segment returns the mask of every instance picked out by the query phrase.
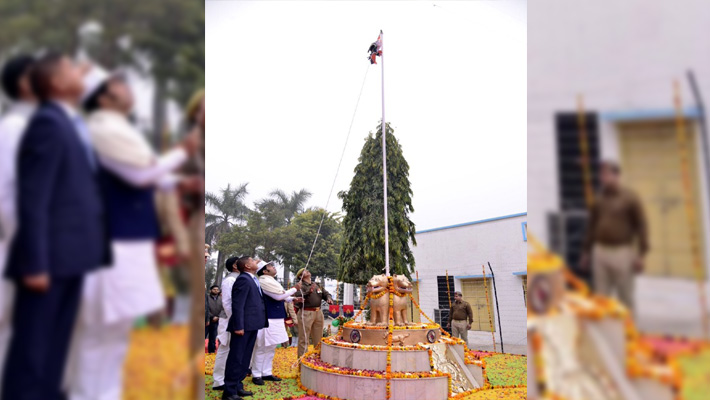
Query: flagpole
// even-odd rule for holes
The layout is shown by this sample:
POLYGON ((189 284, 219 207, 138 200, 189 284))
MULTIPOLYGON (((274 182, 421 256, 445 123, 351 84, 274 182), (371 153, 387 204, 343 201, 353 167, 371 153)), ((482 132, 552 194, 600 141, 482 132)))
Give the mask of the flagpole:
POLYGON ((383 176, 384 198, 384 210, 385 244, 385 268, 386 276, 390 276, 389 259, 389 240, 388 225, 387 182, 387 171, 386 148, 386 133, 385 112, 384 89, 384 46, 383 33, 381 29, 380 34, 380 38, 382 49, 382 53, 380 56, 382 71, 382 119, 381 123, 383 160, 383 176))

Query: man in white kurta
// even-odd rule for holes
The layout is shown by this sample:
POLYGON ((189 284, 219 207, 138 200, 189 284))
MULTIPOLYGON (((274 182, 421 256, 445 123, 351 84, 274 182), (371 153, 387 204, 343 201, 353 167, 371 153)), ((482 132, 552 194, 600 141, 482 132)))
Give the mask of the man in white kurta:
POLYGON ((226 314, 226 318, 220 318, 218 328, 218 334, 217 339, 219 344, 215 358, 213 373, 213 390, 224 390, 224 385, 226 361, 229 354, 229 341, 231 336, 227 330, 227 326, 232 314, 231 306, 232 302, 231 297, 233 285, 240 273, 237 269, 236 264, 239 257, 230 257, 225 264, 225 269, 230 272, 222 281, 221 288, 223 309, 226 314))
POLYGON ((4 362, 11 332, 10 320, 11 308, 11 301, 14 296, 14 287, 9 281, 2 278, 9 251, 10 242, 17 229, 16 202, 16 172, 17 152, 27 124, 36 107, 35 100, 29 83, 28 72, 34 61, 33 57, 24 55, 13 58, 6 63, 1 73, 2 77, 3 91, 7 97, 13 101, 6 113, 0 119, 0 388, 2 383, 4 362))
POLYGON ((293 299, 292 295, 301 287, 297 286, 286 291, 283 287, 275 278, 277 274, 276 268, 269 262, 261 261, 257 273, 262 291, 265 296, 265 302, 269 324, 267 328, 259 330, 256 341, 252 363, 252 382, 257 385, 264 385, 264 381, 278 381, 282 379, 272 375, 273 360, 276 347, 280 344, 288 341, 284 320, 286 316, 284 301, 291 302, 293 299))
MULTIPOLYGON (((129 345, 130 333, 136 318, 164 308, 164 297, 156 261, 154 237, 130 239, 112 239, 113 264, 108 268, 98 270, 86 278, 72 357, 72 372, 69 377, 69 400, 122 400, 123 366, 129 345)), ((179 146, 160 157, 156 155, 143 135, 129 120, 133 99, 129 87, 121 77, 110 74, 94 65, 85 78, 85 94, 82 100, 89 113, 87 124, 101 167, 127 185, 137 188, 156 187, 165 190, 172 190, 178 179, 171 173, 186 161, 191 150, 187 145, 179 146)), ((124 219, 143 224, 142 217, 128 213, 124 219)), ((140 207, 154 207, 153 200, 140 207)))

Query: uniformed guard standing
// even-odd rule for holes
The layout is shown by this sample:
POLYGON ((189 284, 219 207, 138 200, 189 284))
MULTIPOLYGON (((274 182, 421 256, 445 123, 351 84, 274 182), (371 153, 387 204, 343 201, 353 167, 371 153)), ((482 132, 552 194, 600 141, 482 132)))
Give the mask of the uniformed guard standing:
POLYGON ((329 304, 333 304, 332 296, 326 290, 316 283, 311 281, 311 273, 303 268, 296 273, 296 279, 302 281, 301 291, 297 291, 294 296, 294 303, 297 303, 298 331, 298 356, 299 358, 306 353, 309 344, 308 340, 309 336, 314 346, 318 345, 322 337, 324 322, 324 318, 321 309, 321 303, 324 299, 329 304))
POLYGON ((467 343, 468 331, 471 327, 473 320, 472 310, 470 304, 462 299, 462 293, 457 291, 454 295, 454 302, 451 307, 451 319, 447 327, 452 329, 452 337, 459 337, 467 343))

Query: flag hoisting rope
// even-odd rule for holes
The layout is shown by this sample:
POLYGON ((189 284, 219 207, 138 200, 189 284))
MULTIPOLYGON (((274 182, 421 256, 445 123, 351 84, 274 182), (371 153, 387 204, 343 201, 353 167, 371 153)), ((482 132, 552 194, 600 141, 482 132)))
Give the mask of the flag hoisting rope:
POLYGON ((315 248, 323 223, 327 213, 327 208, 329 204, 339 172, 343 160, 356 114, 369 69, 368 67, 365 72, 358 97, 353 114, 341 155, 331 187, 317 232, 304 269, 307 270, 315 248))
MULTIPOLYGON (((359 93, 353 113, 348 131, 343 147, 340 158, 326 203, 310 252, 304 268, 305 271, 308 271, 308 267, 310 263, 324 220, 327 214, 327 208, 329 204, 337 179, 347 146, 356 114, 365 84, 369 69, 369 65, 365 72, 359 93)), ((302 323, 300 327, 303 331, 304 338, 306 336, 305 325, 302 323)), ((305 299, 305 294, 302 287, 300 291, 301 297, 305 299)), ((301 275, 301 279, 297 281, 302 284, 303 279, 303 275, 301 275)), ((293 365, 297 364, 300 360, 299 358, 293 365)))
MULTIPOLYGON (((327 210, 342 162, 349 138, 354 120, 360 100, 367 76, 368 68, 365 73, 353 114, 348 132, 335 175, 321 220, 304 269, 307 271, 311 259, 327 212, 327 210)), ((384 69, 382 69, 382 121, 383 143, 384 198, 385 228, 385 254, 389 255, 388 234, 387 207, 386 156, 385 126, 384 111, 384 69)), ((376 57, 380 56, 382 60, 382 29, 376 42, 372 43, 368 50, 370 54, 368 58, 372 64, 376 64, 376 57)), ((389 277, 389 257, 386 256, 386 273, 389 277)))
MULTIPOLYGON (((351 121, 336 172, 331 187, 323 214, 306 263, 304 270, 307 271, 311 259, 327 212, 327 208, 333 191, 342 162, 350 135, 355 117, 366 81, 369 65, 365 72, 351 121)), ((369 50, 371 54, 369 58, 372 64, 376 64, 375 59, 376 56, 382 56, 382 30, 377 41, 371 46, 369 50)), ((382 85, 383 105, 383 116, 382 120, 383 144, 384 146, 384 126, 384 80, 382 85)), ((386 238, 388 237, 387 228, 387 221, 385 216, 385 231, 386 238)), ((387 274, 389 276, 389 262, 386 262, 387 274)), ((301 296, 306 298, 302 287, 300 291, 301 296)), ((301 324, 305 338, 305 324, 301 324)), ((386 240, 386 248, 388 254, 388 245, 386 240)), ((386 200, 386 184, 385 182, 385 198, 386 200)), ((303 274, 299 281, 301 283, 303 279, 303 274)), ((385 215, 387 205, 385 200, 385 215)), ((362 290, 361 288, 361 303, 362 301, 362 290)), ((293 364, 297 364, 300 359, 293 364)), ((384 151, 382 156, 385 157, 384 151)), ((383 169, 386 171, 386 167, 383 169)), ((305 356, 304 354, 301 358, 305 356)))

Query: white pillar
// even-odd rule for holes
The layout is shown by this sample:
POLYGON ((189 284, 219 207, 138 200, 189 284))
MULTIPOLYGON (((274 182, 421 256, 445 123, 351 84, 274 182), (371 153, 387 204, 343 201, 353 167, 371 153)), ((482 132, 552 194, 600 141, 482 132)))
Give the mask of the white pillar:
POLYGON ((354 304, 353 293, 353 285, 348 283, 344 283, 343 294, 343 305, 352 305, 354 304))

